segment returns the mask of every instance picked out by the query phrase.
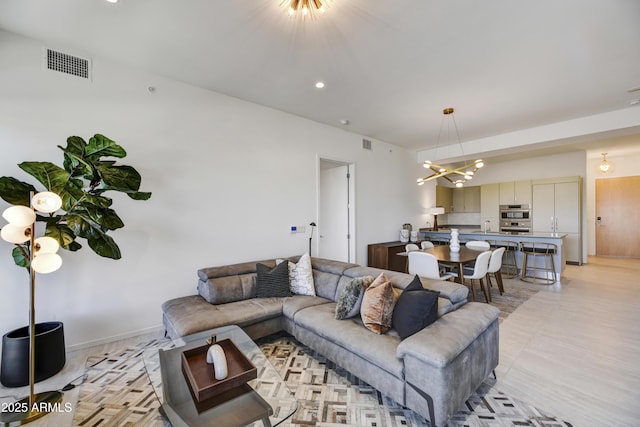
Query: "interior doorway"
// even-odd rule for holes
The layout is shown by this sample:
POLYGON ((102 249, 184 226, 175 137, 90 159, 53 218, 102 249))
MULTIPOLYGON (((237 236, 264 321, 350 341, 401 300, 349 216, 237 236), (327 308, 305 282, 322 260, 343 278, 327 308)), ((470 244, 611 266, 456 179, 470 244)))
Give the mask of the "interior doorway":
POLYGON ((633 177, 609 178, 596 179, 596 256, 640 258, 640 229, 638 225, 640 221, 640 176, 633 177))
POLYGON ((355 165, 352 163, 320 158, 318 168, 319 172, 318 183, 319 188, 318 215, 318 232, 317 253, 318 257, 346 262, 355 262, 355 208, 354 204, 355 196, 355 165))

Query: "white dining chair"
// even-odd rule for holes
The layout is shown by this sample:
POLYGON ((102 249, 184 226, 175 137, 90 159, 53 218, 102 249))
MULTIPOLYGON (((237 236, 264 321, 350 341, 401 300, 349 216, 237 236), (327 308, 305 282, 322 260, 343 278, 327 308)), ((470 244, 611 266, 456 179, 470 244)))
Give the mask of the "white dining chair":
POLYGON ((434 244, 430 241, 426 241, 426 240, 421 242, 421 249, 430 249, 434 248, 434 244))
POLYGON ((490 287, 492 286, 491 279, 491 275, 495 278, 500 295, 502 295, 504 292, 503 282, 501 273, 502 263, 502 259, 506 249, 505 247, 501 247, 492 251, 487 272, 488 289, 490 294, 490 287))
POLYGON ((490 250, 490 245, 488 242, 480 240, 471 240, 467 242, 466 242, 465 246, 470 249, 475 250, 481 250, 483 251, 490 250))
POLYGON ((420 249, 420 247, 416 244, 410 243, 405 245, 405 250, 406 252, 419 251, 420 249))
POLYGON ((441 273, 437 259, 433 254, 427 252, 417 251, 413 251, 408 253, 408 272, 412 275, 417 275, 425 278, 439 280, 448 280, 455 276, 451 273, 441 273))
MULTIPOLYGON (((473 270, 470 274, 463 274, 463 284, 467 281, 472 294, 473 301, 476 301, 475 283, 474 281, 478 281, 483 292, 487 303, 491 301, 491 298, 484 280, 487 275, 489 263, 492 252, 489 250, 481 253, 477 256, 473 270)), ((455 278, 458 274, 453 273, 455 278)))

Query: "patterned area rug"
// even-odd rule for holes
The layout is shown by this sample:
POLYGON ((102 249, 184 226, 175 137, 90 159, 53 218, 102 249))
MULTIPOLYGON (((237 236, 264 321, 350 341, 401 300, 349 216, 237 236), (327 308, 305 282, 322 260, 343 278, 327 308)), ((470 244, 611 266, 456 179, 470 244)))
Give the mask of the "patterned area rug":
MULTIPOLYGON (((426 427, 430 424, 416 413, 399 405, 359 379, 289 336, 283 334, 258 340, 259 346, 284 379, 298 401, 298 409, 290 419, 281 425, 289 427, 332 427, 357 426, 380 427, 426 427)), ((153 340, 143 344, 89 357, 87 361, 87 379, 81 386, 73 426, 169 426, 158 411, 159 403, 147 376, 142 357, 142 352, 172 346, 169 340, 153 340)), ((448 423, 449 427, 491 427, 502 426, 571 427, 570 423, 560 420, 518 400, 505 395, 494 389, 495 380, 488 378, 448 423)), ((536 291, 521 288, 508 288, 502 299, 496 291, 493 303, 516 307, 536 291), (518 304, 513 303, 522 289, 528 296, 522 294, 518 304)))
MULTIPOLYGON (((503 284, 504 286, 504 291, 503 295, 500 295, 495 285, 495 283, 491 290, 492 304, 501 310, 499 321, 501 322, 505 319, 522 304, 534 295, 538 293, 539 291, 535 289, 524 287, 520 284, 516 285, 512 285, 512 279, 505 279, 503 284)), ((478 301, 484 302, 484 296, 481 291, 477 295, 478 301)))

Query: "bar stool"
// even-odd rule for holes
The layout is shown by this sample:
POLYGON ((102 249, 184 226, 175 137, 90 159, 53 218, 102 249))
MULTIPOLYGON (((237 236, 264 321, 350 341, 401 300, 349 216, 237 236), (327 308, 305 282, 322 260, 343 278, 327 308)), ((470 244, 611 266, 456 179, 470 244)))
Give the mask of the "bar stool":
POLYGON ((521 250, 524 256, 521 274, 521 280, 534 283, 538 281, 547 284, 552 284, 556 282, 556 275, 553 257, 557 250, 556 244, 536 242, 521 242, 521 250), (538 266, 537 259, 543 257, 544 266, 538 266), (538 275, 538 271, 543 272, 545 276, 538 275), (529 262, 529 257, 533 258, 530 266, 529 262), (532 270, 532 274, 528 274, 528 270, 532 270), (549 275, 551 272, 551 278, 549 275))
POLYGON ((492 249, 505 248, 505 251, 503 257, 501 269, 501 275, 506 278, 512 278, 519 275, 519 269, 517 263, 516 253, 520 250, 520 246, 518 242, 513 241, 493 240, 489 241, 492 249))

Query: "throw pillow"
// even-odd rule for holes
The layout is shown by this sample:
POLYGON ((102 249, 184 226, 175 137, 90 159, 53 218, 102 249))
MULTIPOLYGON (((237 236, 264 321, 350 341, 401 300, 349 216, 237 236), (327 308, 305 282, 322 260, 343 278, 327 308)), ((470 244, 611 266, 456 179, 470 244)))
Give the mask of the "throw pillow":
POLYGON ((263 264, 257 262, 256 267, 257 274, 256 281, 256 298, 281 297, 287 297, 291 296, 289 280, 289 276, 288 263, 282 263, 277 265, 273 269, 263 264))
POLYGON ((312 270, 311 259, 308 253, 306 253, 300 257, 298 263, 288 262, 289 271, 290 287, 292 293, 300 295, 316 296, 312 270))
POLYGON ((336 319, 341 320, 354 317, 359 314, 365 290, 375 279, 371 276, 353 278, 345 287, 336 304, 335 317, 336 319))
POLYGON ((437 319, 438 303, 439 292, 430 290, 423 288, 420 278, 416 275, 413 281, 404 289, 397 302, 394 309, 392 319, 393 328, 397 331, 402 340, 425 328, 437 319))
POLYGON ((393 311, 395 300, 393 286, 386 278, 382 272, 381 275, 365 290, 361 307, 361 315, 364 325, 373 332, 379 334, 384 334, 391 328, 393 311))

